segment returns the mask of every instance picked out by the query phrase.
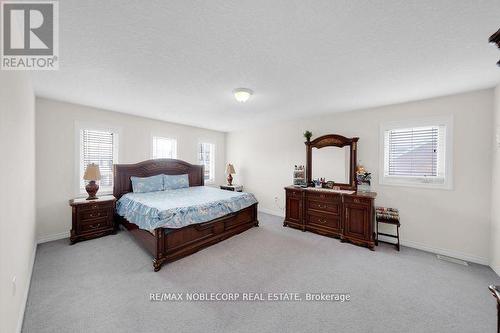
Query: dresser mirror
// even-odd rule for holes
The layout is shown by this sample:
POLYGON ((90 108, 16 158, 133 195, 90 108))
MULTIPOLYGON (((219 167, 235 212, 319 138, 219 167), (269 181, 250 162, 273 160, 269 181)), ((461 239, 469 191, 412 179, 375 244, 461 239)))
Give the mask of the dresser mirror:
POLYGON ((345 184, 349 183, 350 173, 350 147, 348 146, 342 147, 329 146, 321 148, 312 148, 312 179, 316 179, 323 178, 328 181, 333 181, 334 183, 345 184))
POLYGON ((347 138, 343 136, 335 134, 329 134, 317 138, 311 141, 306 142, 307 164, 306 171, 306 181, 310 187, 312 180, 322 178, 326 181, 333 181, 335 186, 341 189, 348 190, 356 190, 355 170, 356 166, 356 162, 357 142, 360 138, 347 138))

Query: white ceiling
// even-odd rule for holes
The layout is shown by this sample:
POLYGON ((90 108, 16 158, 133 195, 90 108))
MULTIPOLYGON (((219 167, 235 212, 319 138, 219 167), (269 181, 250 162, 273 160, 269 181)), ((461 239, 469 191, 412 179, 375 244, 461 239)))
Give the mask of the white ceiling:
POLYGON ((36 95, 147 117, 227 131, 298 117, 384 105, 490 87, 500 82, 500 69, 495 64, 500 57, 500 51, 486 41, 500 26, 500 0, 421 0, 417 1, 327 0, 285 0, 135 1, 113 0, 100 1, 62 0, 60 4, 60 70, 56 72, 33 72, 36 95), (231 91, 238 87, 252 88, 256 94, 245 104, 236 103, 231 91))

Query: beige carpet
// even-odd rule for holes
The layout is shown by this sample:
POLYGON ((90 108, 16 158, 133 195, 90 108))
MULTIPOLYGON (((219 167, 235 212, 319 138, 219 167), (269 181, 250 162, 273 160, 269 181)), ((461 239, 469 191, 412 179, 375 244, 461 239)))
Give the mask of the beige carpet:
POLYGON ((467 267, 437 260, 434 255, 403 247, 400 254, 387 245, 380 245, 375 252, 332 239, 283 227, 281 218, 260 213, 260 226, 181 260, 164 266, 160 272, 153 273, 150 256, 125 232, 69 246, 66 240, 42 244, 38 248, 24 324, 23 332, 312 332, 496 332, 496 306, 487 288, 492 283, 500 284, 500 278, 488 267, 473 264, 467 267), (342 303, 320 302, 151 302, 148 294, 156 292, 345 292, 350 294, 352 301, 342 303))

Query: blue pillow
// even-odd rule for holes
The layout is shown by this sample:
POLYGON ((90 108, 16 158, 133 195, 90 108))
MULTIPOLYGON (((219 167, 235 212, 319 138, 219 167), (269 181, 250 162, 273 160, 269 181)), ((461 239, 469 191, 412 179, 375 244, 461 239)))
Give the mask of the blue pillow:
POLYGON ((189 186, 189 179, 188 174, 183 174, 181 175, 163 175, 164 190, 171 190, 183 188, 188 188, 189 186))
POLYGON ((162 174, 149 177, 131 177, 132 187, 134 193, 142 193, 158 191, 163 191, 164 189, 163 175, 162 174))

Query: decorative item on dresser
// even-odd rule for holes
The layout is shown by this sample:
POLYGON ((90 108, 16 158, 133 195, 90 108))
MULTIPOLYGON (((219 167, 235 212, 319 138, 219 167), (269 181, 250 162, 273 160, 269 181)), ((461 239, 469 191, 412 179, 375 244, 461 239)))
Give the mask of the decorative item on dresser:
POLYGON ((71 244, 80 241, 94 238, 110 234, 116 231, 114 221, 115 201, 116 201, 115 197, 111 195, 107 195, 95 200, 90 200, 79 198, 70 200, 69 203, 72 208, 72 226, 70 238, 71 244))
POLYGON ((99 185, 95 182, 101 179, 101 176, 99 166, 96 164, 92 163, 87 166, 87 167, 84 174, 83 179, 89 181, 85 188, 89 196, 86 200, 93 200, 97 199, 97 198, 96 194, 99 189, 99 185))
POLYGON ((374 232, 374 201, 377 193, 371 192, 357 192, 356 177, 356 155, 358 138, 347 138, 340 135, 331 134, 319 137, 312 141, 306 140, 306 157, 307 165, 306 170, 307 188, 300 188, 293 186, 285 187, 286 195, 286 207, 284 225, 328 236, 339 238, 343 241, 348 241, 355 244, 365 246, 373 250, 375 245, 374 232), (341 148, 340 153, 331 150, 331 164, 317 166, 313 169, 313 151, 318 158, 315 163, 323 163, 329 160, 328 150, 316 155, 317 151, 326 147, 336 147, 341 148), (320 188, 313 187, 313 171, 316 173, 314 177, 318 179, 324 179, 320 188))
POLYGON ((243 192, 243 186, 241 185, 220 185, 220 189, 225 190, 239 192, 243 192))
POLYGON ((294 166, 293 179, 293 185, 296 186, 306 186, 305 173, 305 167, 302 165, 296 165, 294 166))
POLYGON ((233 179, 232 174, 236 174, 235 170, 233 165, 229 163, 226 168, 226 174, 228 174, 227 179, 227 184, 228 186, 232 186, 232 183, 233 179))

